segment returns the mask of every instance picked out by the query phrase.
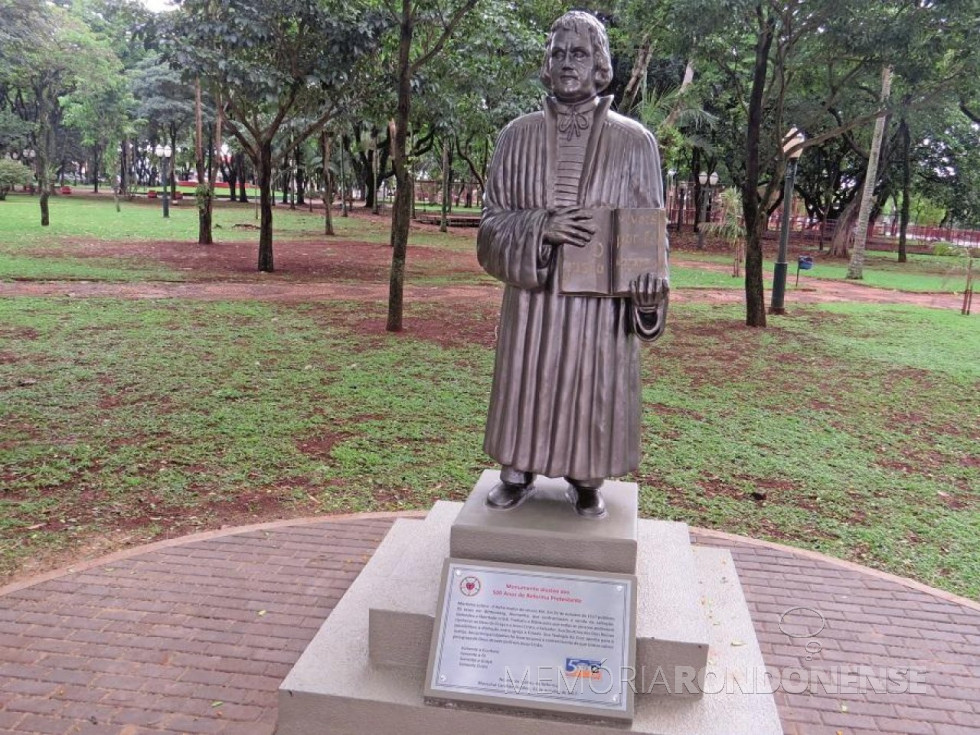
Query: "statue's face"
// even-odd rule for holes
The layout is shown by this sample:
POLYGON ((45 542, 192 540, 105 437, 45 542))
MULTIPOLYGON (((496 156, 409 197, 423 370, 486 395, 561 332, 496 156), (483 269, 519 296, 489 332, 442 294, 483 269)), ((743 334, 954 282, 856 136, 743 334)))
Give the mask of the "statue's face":
POLYGON ((590 37, 587 30, 566 29, 562 28, 555 33, 552 39, 548 64, 553 93, 558 100, 567 104, 577 103, 594 97, 597 93, 595 78, 595 64, 590 37))

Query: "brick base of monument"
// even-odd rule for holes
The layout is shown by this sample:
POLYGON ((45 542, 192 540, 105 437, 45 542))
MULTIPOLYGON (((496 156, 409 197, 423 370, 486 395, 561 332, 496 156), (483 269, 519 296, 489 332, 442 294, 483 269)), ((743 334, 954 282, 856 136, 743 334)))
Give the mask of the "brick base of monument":
MULTIPOLYGON (((782 732, 772 695, 765 690, 764 664, 734 567, 728 551, 692 548, 685 524, 636 519, 636 485, 619 482, 605 491, 608 501, 617 488, 622 496, 610 502, 610 522, 581 519, 555 504, 565 486, 561 480, 539 480, 538 494, 515 511, 495 512, 489 524, 481 524, 483 497, 496 481, 496 473, 486 472, 466 504, 438 502, 424 521, 407 519, 397 521, 368 564, 348 590, 280 687, 277 735, 362 735, 366 731, 407 735, 462 733, 470 735, 547 735, 612 732, 707 735, 775 735, 782 732), (535 715, 490 707, 437 706, 423 702, 424 681, 437 608, 442 564, 452 551, 480 552, 481 560, 556 566, 554 546, 581 546, 584 535, 594 558, 605 559, 611 569, 595 569, 603 563, 588 562, 592 571, 634 572, 637 577, 635 712, 632 725, 610 725, 552 716, 535 715), (518 559, 509 540, 527 538, 537 522, 549 547, 539 562, 534 549, 545 544, 519 543, 518 559)), ((572 564, 580 564, 581 557, 571 553, 572 564)))

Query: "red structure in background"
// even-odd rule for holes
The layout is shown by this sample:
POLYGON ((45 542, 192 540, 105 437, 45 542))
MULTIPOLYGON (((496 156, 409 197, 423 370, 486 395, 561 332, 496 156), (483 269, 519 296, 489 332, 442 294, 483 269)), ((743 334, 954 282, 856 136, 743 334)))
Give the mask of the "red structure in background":
MULTIPOLYGON (((909 247, 915 249, 929 249, 935 242, 945 242, 973 249, 980 249, 980 230, 918 225, 910 224, 907 229, 909 247)), ((688 182, 680 182, 675 186, 670 186, 667 191, 666 204, 669 226, 674 232, 689 226, 693 230, 696 214, 694 199, 694 187, 688 182)), ((816 241, 823 237, 824 242, 829 242, 835 234, 837 220, 829 220, 824 223, 795 213, 791 218, 791 231, 796 233, 795 237, 816 241)), ((869 239, 874 244, 891 246, 898 237, 898 221, 880 219, 869 228, 869 239)), ((721 212, 718 199, 721 189, 715 189, 712 193, 712 200, 707 207, 706 221, 717 221, 721 212)), ((781 207, 769 216, 766 237, 777 237, 782 213, 781 207)))

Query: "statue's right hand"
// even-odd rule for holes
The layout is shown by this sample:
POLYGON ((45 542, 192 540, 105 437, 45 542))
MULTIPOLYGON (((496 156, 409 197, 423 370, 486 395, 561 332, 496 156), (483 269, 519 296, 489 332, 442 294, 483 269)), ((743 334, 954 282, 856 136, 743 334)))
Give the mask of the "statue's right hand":
POLYGON ((555 246, 569 244, 578 247, 583 247, 588 244, 595 233, 591 215, 584 212, 578 207, 563 207, 550 211, 545 224, 543 236, 545 242, 555 246))

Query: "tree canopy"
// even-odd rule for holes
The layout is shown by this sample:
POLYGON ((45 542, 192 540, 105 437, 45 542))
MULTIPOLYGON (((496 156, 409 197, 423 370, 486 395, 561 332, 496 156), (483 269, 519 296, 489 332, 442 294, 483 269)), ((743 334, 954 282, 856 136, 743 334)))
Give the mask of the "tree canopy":
MULTIPOLYGON (((539 106, 543 91, 537 77, 548 24, 574 4, 557 0, 515 3, 505 0, 181 0, 174 12, 153 15, 135 0, 0 0, 0 157, 29 163, 41 193, 42 221, 47 221, 47 197, 59 177, 151 182, 160 174, 152 148, 161 141, 174 147, 175 165, 185 171, 198 146, 238 181, 252 174, 260 186, 262 210, 258 268, 272 271, 272 188, 275 180, 307 185, 310 173, 344 172, 344 187, 352 187, 352 171, 369 206, 383 182, 400 194, 393 223, 392 292, 400 290, 413 185, 416 180, 457 178, 479 191, 497 133, 508 120, 539 106), (310 169, 313 142, 338 140, 322 150, 334 159, 310 169), (196 89, 200 89, 207 135, 194 126, 196 89)), ((716 170, 724 186, 739 190, 746 238, 746 322, 764 326, 762 237, 772 212, 780 206, 786 158, 781 143, 790 126, 806 133, 795 189, 812 223, 838 222, 830 247, 845 255, 864 190, 869 190, 872 220, 893 202, 903 235, 915 211, 927 204, 949 225, 980 226, 980 91, 980 53, 973 39, 980 24, 980 0, 885 0, 876 4, 851 0, 674 0, 669 3, 613 0, 584 4, 607 24, 614 58, 613 106, 647 124, 661 140, 665 177, 700 194, 699 172, 716 170), (872 181, 866 181, 874 120, 884 120, 881 158, 872 181), (880 100, 880 75, 886 66, 893 71, 893 90, 886 104, 880 100)), ((398 328, 401 319, 391 312, 388 326, 398 328)))

